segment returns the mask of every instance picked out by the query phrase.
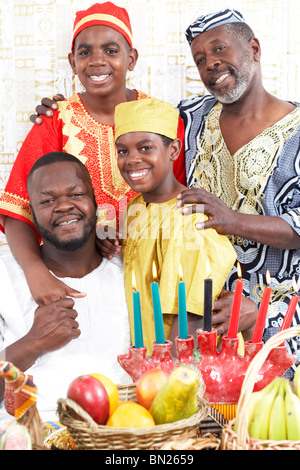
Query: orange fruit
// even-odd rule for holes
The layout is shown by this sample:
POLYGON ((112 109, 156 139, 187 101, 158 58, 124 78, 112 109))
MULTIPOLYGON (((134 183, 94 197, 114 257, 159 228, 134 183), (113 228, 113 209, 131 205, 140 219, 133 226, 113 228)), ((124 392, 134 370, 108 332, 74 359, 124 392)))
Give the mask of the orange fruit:
POLYGON ((135 403, 137 402, 129 401, 119 401, 117 405, 117 407, 119 407, 125 404, 131 403, 135 403))
POLYGON ((121 403, 114 412, 109 418, 107 422, 107 426, 118 427, 128 427, 137 428, 147 426, 156 426, 153 418, 149 411, 145 408, 137 403, 130 401, 121 403))
POLYGON ((110 407, 109 412, 109 416, 115 411, 118 405, 119 395, 118 390, 115 384, 107 377, 102 374, 94 373, 90 374, 88 374, 99 380, 103 385, 108 395, 110 407))

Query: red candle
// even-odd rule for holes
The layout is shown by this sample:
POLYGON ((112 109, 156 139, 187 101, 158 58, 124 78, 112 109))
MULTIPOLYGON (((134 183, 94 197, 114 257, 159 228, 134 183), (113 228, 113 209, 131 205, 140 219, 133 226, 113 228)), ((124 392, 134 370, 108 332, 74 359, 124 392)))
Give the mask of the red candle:
MULTIPOLYGON (((238 330, 239 319, 241 303, 243 291, 243 280, 239 278, 236 282, 235 288, 232 308, 230 321, 227 336, 230 338, 236 338, 238 330)), ((237 267, 238 275, 240 278, 242 274, 241 272, 241 268, 239 263, 237 263, 237 267)))
MULTIPOLYGON (((285 315, 281 326, 279 331, 282 331, 290 327, 299 299, 299 296, 295 295, 294 295, 289 303, 289 305, 285 315)), ((293 285, 294 291, 297 291, 297 284, 294 278, 293 285)))
MULTIPOLYGON (((256 323, 252 339, 252 341, 250 342, 254 343, 261 342, 265 323, 269 305, 270 298, 272 291, 271 287, 266 287, 264 290, 256 323)), ((266 279, 268 286, 270 283, 270 274, 268 270, 267 270, 266 275, 266 279)))
MULTIPOLYGON (((292 297, 285 315, 281 326, 279 331, 282 331, 289 328, 291 324, 297 305, 298 304, 299 296, 296 295, 292 297)), ((293 286, 295 293, 297 290, 297 284, 295 280, 295 278, 293 282, 293 286)), ((279 346, 284 346, 285 342, 283 340, 283 343, 279 346)))

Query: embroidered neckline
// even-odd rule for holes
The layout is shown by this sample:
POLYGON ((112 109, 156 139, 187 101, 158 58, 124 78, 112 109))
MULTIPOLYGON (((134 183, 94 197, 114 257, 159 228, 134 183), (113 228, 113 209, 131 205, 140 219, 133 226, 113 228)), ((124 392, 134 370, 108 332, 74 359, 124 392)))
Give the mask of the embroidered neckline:
MULTIPOLYGON (((106 124, 96 120, 88 111, 82 100, 80 92, 79 91, 76 95, 78 99, 80 105, 83 111, 83 112, 92 122, 98 126, 99 126, 100 123, 103 126, 114 130, 114 126, 110 125, 111 124, 106 124)), ((137 95, 136 99, 139 100, 141 95, 139 91, 135 89, 132 90, 135 91, 137 95)))
MULTIPOLYGON (((247 147, 251 146, 252 147, 255 142, 263 137, 265 134, 268 135, 278 129, 282 132, 283 127, 287 133, 288 131, 288 139, 290 136, 290 129, 286 129, 290 126, 300 125, 300 107, 298 106, 294 109, 288 114, 272 125, 262 131, 261 133, 245 144, 233 154, 228 150, 226 143, 223 137, 219 122, 220 116, 223 108, 221 103, 217 103, 211 110, 207 116, 206 127, 208 122, 212 119, 215 129, 219 128, 219 132, 223 141, 223 145, 231 156, 233 157, 237 156, 240 152, 246 151, 247 147)), ((291 130, 294 131, 294 129, 291 130)))
POLYGON ((300 107, 296 108, 290 113, 264 131, 232 155, 228 149, 222 135, 219 123, 219 117, 223 106, 219 102, 208 114, 203 133, 199 141, 198 151, 192 164, 194 169, 194 181, 192 186, 196 187, 200 186, 218 196, 232 209, 249 214, 263 214, 262 201, 267 183, 274 170, 278 158, 281 153, 286 142, 296 133, 300 123, 300 107))

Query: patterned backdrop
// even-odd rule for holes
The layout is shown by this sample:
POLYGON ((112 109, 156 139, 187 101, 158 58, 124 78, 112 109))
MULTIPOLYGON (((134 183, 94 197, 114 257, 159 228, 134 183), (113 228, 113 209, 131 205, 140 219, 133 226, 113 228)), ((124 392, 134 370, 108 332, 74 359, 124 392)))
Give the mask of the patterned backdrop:
MULTIPOLYGON (((187 27, 198 15, 229 7, 240 10, 262 43, 262 62, 264 83, 267 90, 281 98, 300 101, 300 0, 238 0, 234 1, 212 0, 118 0, 117 4, 126 8, 129 12, 132 24, 135 45, 139 52, 139 59, 135 70, 128 75, 128 84, 161 99, 167 100, 176 105, 179 100, 192 94, 202 94, 204 89, 192 60, 189 48, 186 42, 184 32, 187 27)), ((86 8, 96 2, 89 0, 0 0, 0 194, 5 185, 12 165, 24 138, 32 125, 29 117, 43 96, 52 96, 57 92, 69 96, 80 89, 80 84, 73 79, 67 56, 70 47, 73 19, 76 11, 86 8)), ((6 241, 2 235, 0 242, 6 241)))

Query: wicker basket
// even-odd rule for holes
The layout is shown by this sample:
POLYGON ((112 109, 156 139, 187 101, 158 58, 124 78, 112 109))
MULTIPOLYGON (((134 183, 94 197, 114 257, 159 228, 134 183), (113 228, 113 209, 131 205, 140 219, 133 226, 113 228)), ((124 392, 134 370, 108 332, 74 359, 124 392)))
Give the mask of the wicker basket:
POLYGON ((236 433, 234 430, 234 421, 232 421, 225 426, 222 433, 222 437, 221 450, 300 450, 300 441, 276 441, 255 439, 250 437, 248 433, 247 403, 255 384, 256 376, 267 358, 270 351, 279 346, 287 339, 300 335, 300 327, 296 326, 282 331, 273 336, 265 343, 263 347, 253 359, 248 368, 242 386, 239 400, 237 405, 236 428, 236 433))
MULTIPOLYGON (((67 429, 79 450, 126 450, 133 449, 137 450, 154 449, 161 445, 167 440, 171 438, 193 430, 197 431, 201 421, 207 417, 210 409, 209 404, 202 398, 203 392, 202 387, 199 387, 198 400, 198 412, 189 418, 185 419, 169 424, 158 425, 151 427, 132 428, 118 427, 112 427, 96 424, 90 416, 78 405, 73 401, 69 399, 58 399, 58 412, 60 421, 67 429), (81 419, 76 418, 76 414, 80 416, 81 419)), ((133 401, 137 402, 136 391, 136 383, 124 386, 118 386, 119 396, 119 401, 133 401)))

